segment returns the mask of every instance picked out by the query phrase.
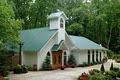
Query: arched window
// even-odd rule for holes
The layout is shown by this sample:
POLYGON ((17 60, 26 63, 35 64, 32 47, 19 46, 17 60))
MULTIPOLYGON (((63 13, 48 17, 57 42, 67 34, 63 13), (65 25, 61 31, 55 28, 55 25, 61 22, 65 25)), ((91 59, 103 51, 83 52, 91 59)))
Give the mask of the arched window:
POLYGON ((61 17, 60 22, 60 28, 63 28, 63 19, 61 17))
POLYGON ((67 54, 65 50, 64 55, 64 65, 67 65, 67 54))
POLYGON ((47 55, 47 57, 50 57, 50 52, 48 52, 47 55))

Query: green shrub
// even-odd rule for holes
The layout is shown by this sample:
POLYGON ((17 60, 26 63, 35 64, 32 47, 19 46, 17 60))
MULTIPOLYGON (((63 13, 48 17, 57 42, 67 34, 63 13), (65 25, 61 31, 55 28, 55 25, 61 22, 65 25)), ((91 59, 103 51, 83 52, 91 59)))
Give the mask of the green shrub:
POLYGON ((113 67, 113 71, 118 72, 120 69, 117 67, 113 67))
POLYGON ((17 65, 14 69, 14 74, 27 73, 28 71, 27 67, 25 66, 17 65))
POLYGON ((0 66, 0 74, 4 76, 7 76, 9 73, 9 67, 7 66, 0 66))
POLYGON ((90 70, 89 73, 91 75, 95 75, 95 72, 92 70, 90 70))
POLYGON ((76 79, 78 80, 82 80, 82 77, 80 76, 76 79))
POLYGON ((106 57, 104 57, 102 61, 105 62, 107 62, 108 58, 106 57))
POLYGON ((5 50, 0 50, 0 74, 4 76, 7 76, 9 73, 9 67, 8 67, 10 62, 9 57, 7 54, 7 51, 5 50))
POLYGON ((106 70, 105 75, 111 76, 112 78, 112 80, 114 80, 115 79, 116 80, 116 78, 117 73, 113 71, 109 70, 111 71, 107 71, 106 70))
POLYGON ((85 67, 91 65, 89 63, 85 62, 82 63, 84 64, 80 64, 77 66, 81 67, 85 67))
POLYGON ((42 69, 45 70, 51 70, 52 68, 51 61, 50 63, 50 59, 51 58, 47 57, 46 58, 42 65, 42 69))
POLYGON ((94 72, 99 73, 101 72, 97 69, 93 69, 94 72))
POLYGON ((117 77, 119 77, 120 79, 120 69, 117 73, 117 77))
POLYGON ((76 66, 76 61, 75 57, 71 54, 70 55, 68 58, 68 64, 75 64, 76 66))
POLYGON ((120 59, 116 59, 114 60, 118 63, 120 63, 120 59))
POLYGON ((106 80, 106 77, 100 73, 94 73, 94 75, 90 75, 88 76, 89 80, 106 80))
POLYGON ((102 64, 100 70, 103 74, 105 70, 104 65, 105 64, 102 64))
POLYGON ((10 80, 8 79, 3 78, 1 79, 0 80, 10 80))
POLYGON ((91 61, 90 65, 94 65, 93 61, 92 63, 91 61))
POLYGON ((113 70, 113 63, 111 63, 110 70, 113 70))
POLYGON ((113 59, 112 58, 114 54, 115 53, 109 50, 107 55, 109 59, 113 59))

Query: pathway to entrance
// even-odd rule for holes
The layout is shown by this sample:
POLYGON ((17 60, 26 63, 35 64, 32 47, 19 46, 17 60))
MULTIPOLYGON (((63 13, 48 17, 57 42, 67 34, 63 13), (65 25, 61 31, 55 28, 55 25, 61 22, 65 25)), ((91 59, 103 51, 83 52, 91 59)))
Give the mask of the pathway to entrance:
MULTIPOLYGON (((101 65, 102 64, 97 64, 99 65, 96 65, 88 67, 83 67, 71 68, 67 68, 64 70, 59 70, 61 69, 50 71, 31 71, 25 74, 15 74, 11 73, 9 76, 10 80, 77 80, 77 78, 80 74, 81 76, 81 73, 86 72, 88 72, 88 70, 95 69, 100 69, 101 65)), ((120 67, 120 63, 114 63, 116 62, 112 60, 108 60, 104 65, 106 70, 108 70, 111 64, 112 61, 114 65, 116 67, 120 67)))

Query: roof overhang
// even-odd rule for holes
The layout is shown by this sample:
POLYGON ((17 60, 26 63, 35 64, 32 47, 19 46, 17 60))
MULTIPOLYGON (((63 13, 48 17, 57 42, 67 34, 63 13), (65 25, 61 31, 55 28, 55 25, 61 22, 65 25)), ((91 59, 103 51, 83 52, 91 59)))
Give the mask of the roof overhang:
POLYGON ((46 18, 49 19, 55 19, 62 15, 64 16, 65 20, 69 20, 68 19, 64 12, 62 11, 58 11, 60 12, 52 13, 46 18))

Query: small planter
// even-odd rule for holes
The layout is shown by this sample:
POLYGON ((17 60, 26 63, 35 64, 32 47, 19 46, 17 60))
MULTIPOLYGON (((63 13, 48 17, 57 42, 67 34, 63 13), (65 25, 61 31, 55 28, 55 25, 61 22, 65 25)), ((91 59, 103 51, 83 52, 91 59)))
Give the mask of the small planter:
POLYGON ((64 70, 65 66, 61 66, 61 70, 64 70))
POLYGON ((68 66, 72 68, 75 68, 77 66, 74 64, 69 64, 68 66))

